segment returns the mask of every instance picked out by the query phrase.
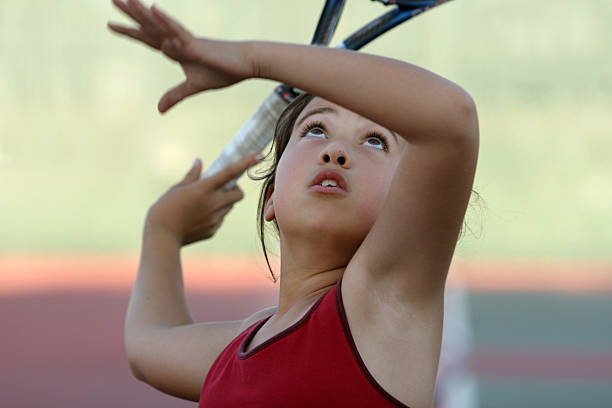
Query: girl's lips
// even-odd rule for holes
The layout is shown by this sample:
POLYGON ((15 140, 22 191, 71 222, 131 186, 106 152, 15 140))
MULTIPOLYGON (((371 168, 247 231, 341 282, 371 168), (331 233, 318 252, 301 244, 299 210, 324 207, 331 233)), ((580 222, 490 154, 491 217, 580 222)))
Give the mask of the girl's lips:
POLYGON ((325 180, 327 179, 336 181, 338 187, 328 187, 330 188, 334 188, 342 190, 345 192, 347 191, 347 183, 339 172, 331 170, 325 170, 318 173, 314 178, 311 183, 311 187, 319 185, 325 180))
POLYGON ((341 195, 346 195, 347 193, 346 191, 338 187, 328 186, 316 185, 312 185, 309 189, 309 191, 312 191, 322 193, 341 195))

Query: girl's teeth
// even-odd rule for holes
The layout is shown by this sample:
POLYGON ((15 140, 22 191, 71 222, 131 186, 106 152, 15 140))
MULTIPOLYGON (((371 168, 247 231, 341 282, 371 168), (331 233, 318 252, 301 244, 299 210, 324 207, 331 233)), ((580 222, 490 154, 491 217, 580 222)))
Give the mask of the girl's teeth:
POLYGON ((330 186, 337 187, 337 183, 333 180, 325 180, 320 184, 323 186, 330 186))

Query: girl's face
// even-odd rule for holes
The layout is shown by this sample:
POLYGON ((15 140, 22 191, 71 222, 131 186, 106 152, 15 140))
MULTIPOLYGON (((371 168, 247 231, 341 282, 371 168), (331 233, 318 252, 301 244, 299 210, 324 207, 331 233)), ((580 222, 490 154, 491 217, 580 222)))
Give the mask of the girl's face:
POLYGON ((334 103, 315 97, 298 116, 289 141, 277 166, 274 189, 266 204, 265 219, 270 222, 275 216, 282 236, 306 234, 311 237, 324 237, 348 240, 358 245, 365 237, 377 218, 385 201, 395 170, 407 143, 404 139, 381 126, 334 103), (311 188, 314 179, 320 172, 327 170, 336 171, 346 181, 346 192, 339 194, 326 193, 311 188))

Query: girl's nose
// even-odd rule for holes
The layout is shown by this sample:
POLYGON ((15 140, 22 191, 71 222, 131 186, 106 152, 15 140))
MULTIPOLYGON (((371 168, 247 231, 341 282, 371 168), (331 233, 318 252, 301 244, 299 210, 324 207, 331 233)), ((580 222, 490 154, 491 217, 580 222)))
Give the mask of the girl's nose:
POLYGON ((332 163, 337 164, 345 168, 350 168, 351 163, 348 155, 343 149, 337 148, 327 149, 323 151, 321 155, 321 159, 323 163, 332 163))

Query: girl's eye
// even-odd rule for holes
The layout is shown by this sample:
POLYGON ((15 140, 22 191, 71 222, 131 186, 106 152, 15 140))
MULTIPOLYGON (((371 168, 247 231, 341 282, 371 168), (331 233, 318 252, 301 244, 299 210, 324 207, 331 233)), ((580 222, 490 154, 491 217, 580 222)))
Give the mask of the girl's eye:
POLYGON ((322 123, 317 122, 313 122, 305 126, 305 127, 301 132, 301 137, 308 136, 313 136, 321 138, 325 138, 326 136, 326 132, 325 128, 322 123))
MULTIPOLYGON (((308 136, 312 136, 322 138, 327 138, 326 130, 323 124, 319 122, 314 122, 305 126, 301 133, 301 137, 308 136)), ((388 150, 388 146, 387 139, 381 134, 374 132, 370 132, 366 137, 366 143, 375 148, 387 152, 388 150)))
POLYGON ((325 137, 325 132, 322 128, 318 127, 313 127, 306 132, 306 135, 310 135, 320 137, 325 137))
POLYGON ((378 149, 386 151, 388 150, 388 146, 386 142, 386 140, 382 135, 374 134, 370 134, 367 138, 366 142, 368 143, 372 143, 372 145, 378 149))

